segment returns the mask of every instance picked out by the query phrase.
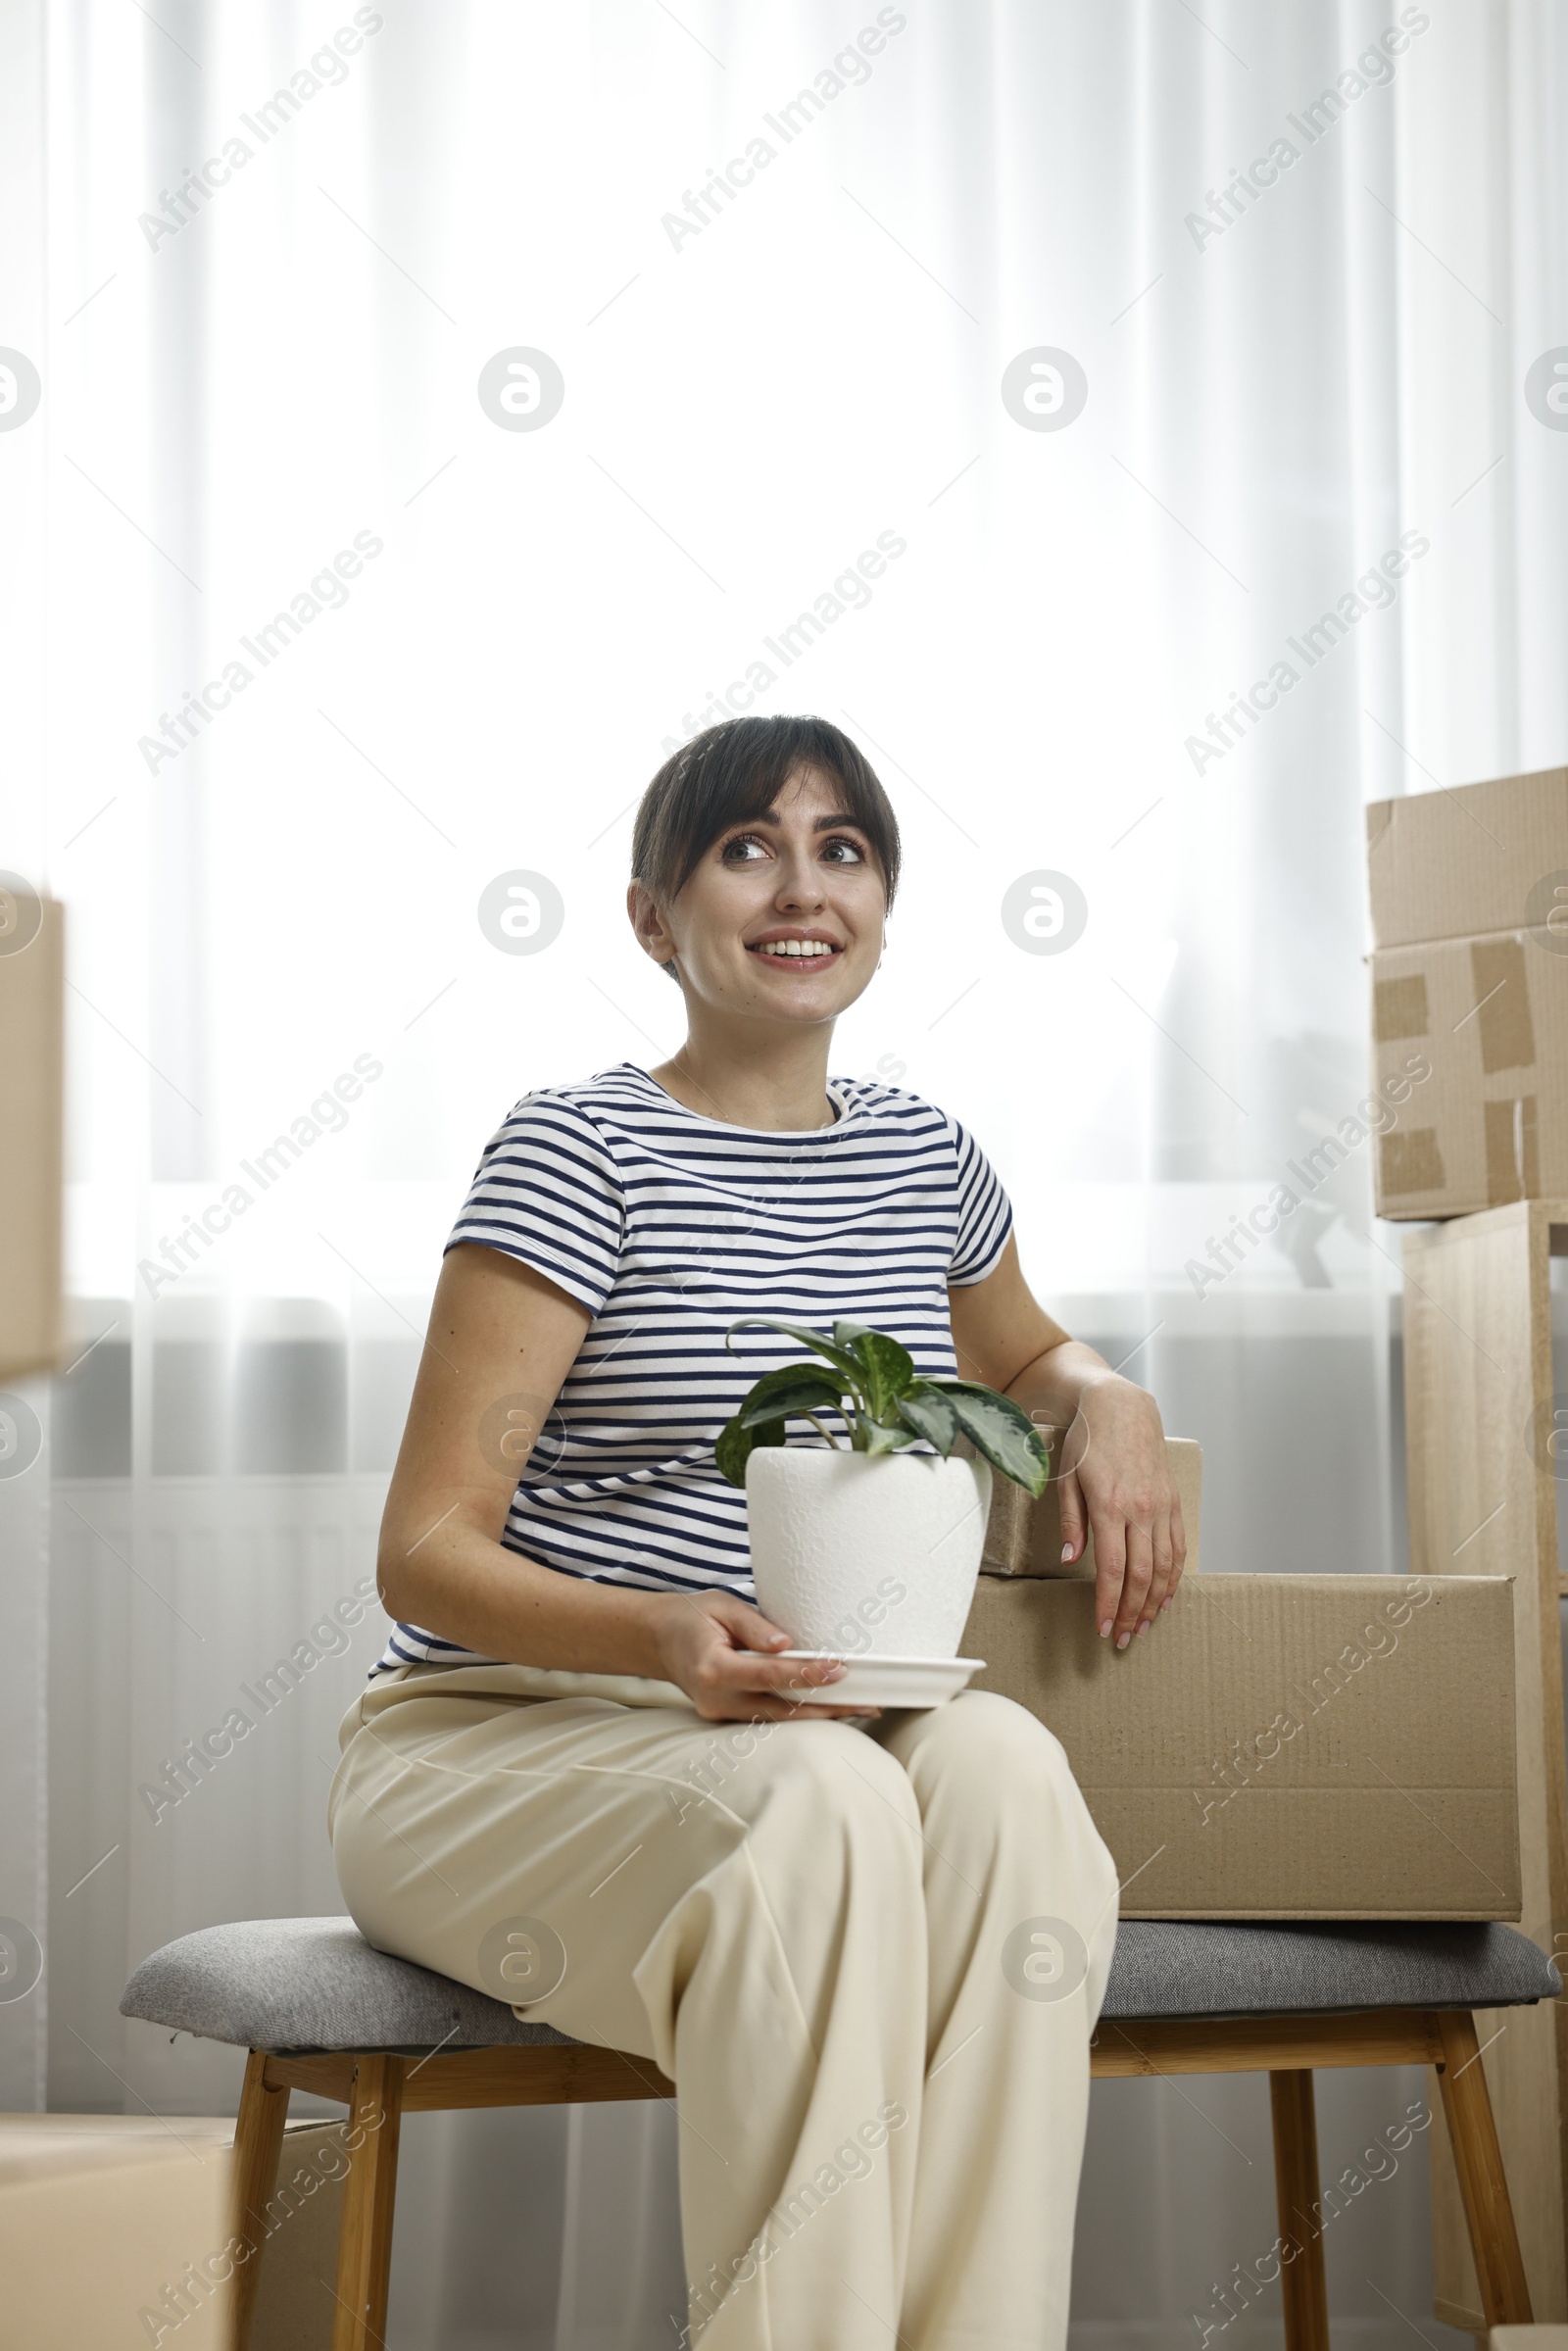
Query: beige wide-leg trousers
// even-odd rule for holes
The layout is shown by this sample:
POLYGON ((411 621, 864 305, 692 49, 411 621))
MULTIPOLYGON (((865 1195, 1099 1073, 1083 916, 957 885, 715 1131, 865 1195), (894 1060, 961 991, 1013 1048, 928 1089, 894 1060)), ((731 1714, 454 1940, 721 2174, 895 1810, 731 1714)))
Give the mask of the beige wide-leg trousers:
POLYGON ((1012 1701, 972 1691, 934 1711, 890 1713, 874 1723, 705 1724, 673 1685, 515 1667, 410 1668, 377 1679, 346 1713, 328 1815, 339 1880, 351 1914, 371 1943, 512 2001, 517 2014, 652 2061, 676 2082, 682 2217, 692 2340, 716 2351, 1060 2351, 1066 2332, 1075 2206, 1087 2117, 1090 2037, 1103 1997, 1116 1927, 1116 1873, 1054 1736, 1012 1701))

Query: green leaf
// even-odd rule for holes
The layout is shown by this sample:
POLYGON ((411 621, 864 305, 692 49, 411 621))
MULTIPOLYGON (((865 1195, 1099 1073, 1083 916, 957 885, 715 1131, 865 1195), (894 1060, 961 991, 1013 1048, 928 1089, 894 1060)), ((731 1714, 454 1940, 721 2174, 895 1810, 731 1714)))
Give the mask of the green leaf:
POLYGON ((969 1383, 943 1383, 946 1400, 956 1419, 993 1467, 1039 1498, 1049 1482, 1050 1454, 1039 1433, 1022 1408, 1000 1393, 969 1383))
POLYGON ((956 1379, 929 1383, 954 1399, 966 1396, 995 1406, 1010 1417, 1021 1435, 1025 1429, 1032 1433, 1049 1479, 1052 1448, 1060 1433, 1056 1430, 1041 1431, 1030 1416, 1010 1397, 982 1383, 956 1379))
POLYGON ((851 1350, 841 1346, 827 1334, 799 1323, 760 1317, 744 1317, 727 1326, 726 1345, 734 1332, 746 1329, 768 1329, 780 1332, 812 1348, 847 1374, 851 1383, 858 1390, 863 1385, 864 1369, 851 1350))
POLYGON ((738 1416, 724 1425, 715 1444, 715 1460, 721 1474, 731 1485, 744 1489, 746 1461, 757 1445, 780 1445, 786 1441, 783 1420, 754 1429, 743 1427, 738 1416))
POLYGON ((1039 1498, 1050 1476, 1050 1447, 1016 1402, 982 1383, 919 1378, 908 1351, 892 1337, 848 1318, 835 1318, 831 1335, 802 1323, 765 1317, 740 1317, 728 1327, 726 1347, 738 1330, 777 1331, 808 1348, 832 1369, 807 1361, 776 1366, 760 1377, 716 1441, 716 1463, 730 1484, 744 1486, 746 1461, 755 1444, 784 1444, 787 1418, 810 1417, 821 1435, 832 1438, 814 1416, 825 1409, 847 1421, 853 1449, 869 1455, 902 1450, 922 1440, 949 1458, 961 1432, 993 1467, 1039 1498))
POLYGON ((864 1336, 883 1336, 874 1332, 871 1327, 847 1318, 836 1318, 833 1325, 833 1337, 841 1347, 852 1347, 856 1340, 864 1336))
POLYGON ((760 1381, 745 1400, 737 1417, 743 1428, 754 1428, 773 1421, 823 1410, 840 1410, 840 1383, 804 1367, 785 1367, 792 1375, 789 1381, 776 1383, 765 1395, 758 1393, 767 1384, 760 1381))
POLYGON ((760 1375, 746 1394, 740 1408, 744 1412, 781 1394, 791 1393, 805 1383, 825 1389, 835 1397, 842 1393, 844 1384, 839 1374, 824 1364, 808 1360, 781 1364, 760 1375))
POLYGON ((928 1440, 945 1458, 950 1452, 959 1433, 959 1426, 954 1409, 940 1390, 924 1382, 918 1382, 898 1398, 897 1409, 904 1422, 919 1436, 928 1440))
POLYGON ((948 1393, 964 1394, 993 1398, 1007 1404, 1011 1409, 1018 1411, 1022 1410, 1011 1397, 984 1383, 969 1381, 956 1377, 952 1378, 940 1377, 930 1382, 948 1393))
POLYGON ((885 1421, 895 1400, 910 1386, 915 1377, 912 1359, 904 1346, 886 1335, 853 1321, 839 1319, 833 1325, 833 1340, 848 1347, 861 1368, 870 1410, 875 1419, 885 1421))

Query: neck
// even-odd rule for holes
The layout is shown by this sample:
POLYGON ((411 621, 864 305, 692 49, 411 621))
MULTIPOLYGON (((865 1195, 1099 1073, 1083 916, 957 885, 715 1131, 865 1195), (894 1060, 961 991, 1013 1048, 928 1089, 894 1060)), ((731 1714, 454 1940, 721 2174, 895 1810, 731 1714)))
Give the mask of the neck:
POLYGON ((757 1041, 750 1046, 705 1040, 693 1032, 677 1053, 649 1073, 686 1107, 718 1122, 766 1131, 799 1131, 835 1124, 835 1111, 826 1090, 826 1069, 831 1028, 822 1027, 757 1041))

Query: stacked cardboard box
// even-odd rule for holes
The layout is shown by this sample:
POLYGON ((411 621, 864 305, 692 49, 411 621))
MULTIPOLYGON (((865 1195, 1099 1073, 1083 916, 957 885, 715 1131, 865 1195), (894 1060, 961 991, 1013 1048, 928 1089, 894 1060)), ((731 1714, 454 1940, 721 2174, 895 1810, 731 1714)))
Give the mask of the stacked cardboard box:
POLYGON ((1431 1068, 1397 1125, 1380 1137, 1376 1174, 1376 1210, 1394 1221, 1446 1218, 1525 1199, 1568 1197, 1568 769, 1562 768, 1373 804, 1367 810, 1372 932, 1372 997, 1375 1075, 1379 1081, 1408 1079, 1413 1058, 1431 1068))
POLYGON ((972 1685, 1022 1703, 1060 1739, 1091 1812, 1119 1868, 1123 1918, 1508 1920, 1521 1916, 1515 1744, 1512 1579, 1198 1573, 1201 1451, 1175 1439, 1168 1447, 1189 1543, 1188 1566, 1171 1609, 1120 1652, 1095 1631, 1092 1554, 1064 1570, 1054 1485, 1038 1504, 1006 1481, 995 1480, 986 1550, 961 1653, 987 1661, 972 1685))
MULTIPOLYGON (((1519 1851, 1525 1924, 1548 1947, 1568 1902, 1559 1621, 1558 1498, 1552 1361, 1550 1256, 1559 1248, 1568 1195, 1568 769, 1556 768, 1375 804, 1368 811, 1374 1060, 1380 1075, 1414 1056, 1421 1076, 1397 1129, 1381 1136, 1375 1194, 1381 1216, 1428 1223, 1406 1240, 1403 1335, 1411 1562, 1446 1590, 1455 1568, 1487 1568, 1515 1594, 1519 1851)), ((1556 2322, 1568 2315, 1563 2247, 1568 2240, 1568 2037, 1562 2002, 1481 2020, 1484 2063, 1517 2212, 1536 2312, 1556 2322)), ((1435 2316, 1482 2332, 1482 2305, 1446 2141, 1432 2133, 1435 2316)))
POLYGON ((16 875, 0 872, 0 1382, 55 1368, 61 1344, 61 1252, 64 949, 63 908, 36 896, 16 875))

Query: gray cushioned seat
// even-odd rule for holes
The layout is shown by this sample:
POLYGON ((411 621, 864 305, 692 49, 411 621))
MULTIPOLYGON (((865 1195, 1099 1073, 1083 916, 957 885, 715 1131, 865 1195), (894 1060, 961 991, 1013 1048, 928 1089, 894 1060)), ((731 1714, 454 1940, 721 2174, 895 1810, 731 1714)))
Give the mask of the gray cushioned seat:
MULTIPOLYGON (((569 2037, 547 2025, 518 2021, 505 2002, 369 1945, 348 1918, 327 1917, 233 1923, 189 1934, 144 1959, 126 1986, 120 2012, 176 2031, 264 2050, 464 2048, 500 2045, 571 2045, 569 2037)), ((1103 2014, 1106 2021, 1351 2011, 1390 2007, 1491 2008, 1555 1997, 1563 1988, 1556 1967, 1526 1937, 1504 1925, 1180 1923, 1128 1921, 1121 1924, 1103 2014)))
POLYGON ((1120 1926, 1103 2014, 1105 2020, 1348 2012, 1382 2008, 1492 2008, 1554 1998, 1563 1988, 1554 1964, 1527 1937, 1505 1925, 1404 1922, 1203 1923, 1128 1921, 1120 1926))
POLYGON ((232 1923, 192 1933, 152 1953, 136 1970, 125 1989, 120 2013, 197 2035, 269 2051, 571 2044, 568 2036, 545 2024, 519 2021, 507 2004, 454 1980, 374 1948, 347 1917, 319 1917, 232 1923))

